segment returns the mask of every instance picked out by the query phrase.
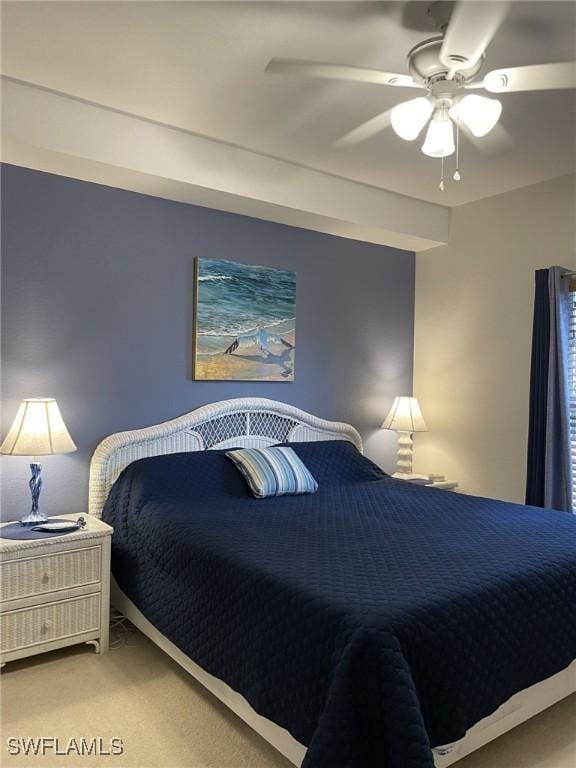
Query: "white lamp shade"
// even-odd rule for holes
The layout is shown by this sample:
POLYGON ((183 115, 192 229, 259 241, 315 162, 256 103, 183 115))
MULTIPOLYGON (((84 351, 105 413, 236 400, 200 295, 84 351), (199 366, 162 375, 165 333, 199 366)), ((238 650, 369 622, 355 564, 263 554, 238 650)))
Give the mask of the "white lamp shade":
POLYGON ((402 103, 393 108, 391 114, 391 124, 393 129, 398 136, 405 140, 411 141, 416 139, 432 114, 433 110, 433 105, 427 98, 419 97, 402 103))
POLYGON ((454 153, 455 149, 453 130, 453 125, 446 109, 438 109, 429 125, 422 151, 426 155, 436 158, 446 157, 454 153))
POLYGON ((461 121, 472 133, 476 137, 482 137, 489 133, 496 125, 500 117, 502 110, 502 105, 498 100, 472 94, 466 96, 456 105, 450 109, 450 114, 453 118, 461 121))
POLYGON ((420 407, 417 399, 413 397, 403 396, 396 397, 390 410, 385 420, 382 425, 382 429, 388 429, 406 432, 419 432, 428 431, 428 429, 422 415, 420 407))
POLYGON ((5 454, 31 456, 74 452, 77 448, 68 432, 55 399, 51 398, 36 398, 22 400, 13 423, 4 441, 0 447, 0 453, 5 454))

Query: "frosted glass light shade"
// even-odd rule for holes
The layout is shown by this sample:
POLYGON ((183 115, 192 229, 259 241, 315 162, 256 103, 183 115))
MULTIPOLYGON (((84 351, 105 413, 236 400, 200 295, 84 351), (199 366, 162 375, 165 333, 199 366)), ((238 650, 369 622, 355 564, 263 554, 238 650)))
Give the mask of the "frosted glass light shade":
POLYGON ((399 104, 392 109, 391 116, 391 124, 393 129, 398 136, 405 140, 411 141, 416 139, 432 114, 433 110, 433 104, 426 98, 421 97, 399 104))
POLYGON ((13 423, 4 441, 0 447, 0 453, 5 454, 31 456, 66 453, 75 451, 76 447, 65 425, 55 398, 36 398, 22 400, 13 423))
POLYGON ((464 97, 458 104, 453 106, 450 110, 450 116, 454 119, 459 119, 472 133, 476 137, 481 137, 486 135, 494 128, 500 117, 502 112, 502 104, 496 99, 492 99, 473 94, 464 97))
POLYGON ((454 153, 455 149, 453 130, 453 125, 446 109, 438 109, 429 125, 424 144, 422 147, 422 152, 431 157, 437 158, 446 157, 454 153))
POLYGON ((418 432, 429 431, 423 418, 418 400, 414 397, 402 396, 396 397, 390 410, 385 420, 382 425, 382 429, 410 432, 418 432))

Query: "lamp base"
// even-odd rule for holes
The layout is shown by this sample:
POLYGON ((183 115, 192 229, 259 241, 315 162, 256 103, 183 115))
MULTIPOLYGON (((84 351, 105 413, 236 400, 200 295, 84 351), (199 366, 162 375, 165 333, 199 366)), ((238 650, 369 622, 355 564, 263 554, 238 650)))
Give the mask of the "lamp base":
POLYGON ((29 483, 32 499, 32 504, 31 511, 20 520, 21 524, 29 526, 41 524, 47 521, 49 517, 39 510, 39 498, 42 485, 41 464, 35 462, 30 464, 30 467, 32 475, 29 483))
POLYGON ((20 524, 28 526, 39 525, 45 523, 50 518, 42 512, 38 511, 32 511, 20 519, 20 524))
POLYGON ((412 468, 413 446, 412 433, 404 430, 398 430, 398 453, 395 477, 399 477, 402 479, 409 479, 413 476, 412 468))
POLYGON ((392 476, 393 478, 405 480, 424 479, 429 480, 428 476, 414 473, 407 473, 395 472, 392 476))

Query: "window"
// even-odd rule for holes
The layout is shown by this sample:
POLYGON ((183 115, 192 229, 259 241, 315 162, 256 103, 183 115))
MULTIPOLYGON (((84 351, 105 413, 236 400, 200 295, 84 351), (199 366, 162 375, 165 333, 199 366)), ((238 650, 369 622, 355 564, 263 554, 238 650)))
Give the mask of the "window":
POLYGON ((569 335, 569 359, 568 363, 570 410, 570 430, 572 473, 572 495, 573 509, 576 508, 576 289, 576 285, 572 284, 570 296, 569 335))

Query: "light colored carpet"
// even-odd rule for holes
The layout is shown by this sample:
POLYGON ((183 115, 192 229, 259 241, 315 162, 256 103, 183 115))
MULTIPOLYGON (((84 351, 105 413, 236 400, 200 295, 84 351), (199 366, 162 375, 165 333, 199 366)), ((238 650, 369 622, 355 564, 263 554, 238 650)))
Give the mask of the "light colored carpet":
MULTIPOLYGON (((103 765, 121 768, 290 768, 290 764, 142 635, 135 633, 128 636, 128 641, 101 658, 85 645, 6 665, 2 672, 2 765, 30 768, 88 768, 103 765), (67 744, 70 737, 122 738, 124 749, 123 755, 102 757, 8 756, 6 739, 20 736, 54 736, 67 744)), ((572 696, 457 764, 458 768, 576 768, 576 696, 572 696)))

